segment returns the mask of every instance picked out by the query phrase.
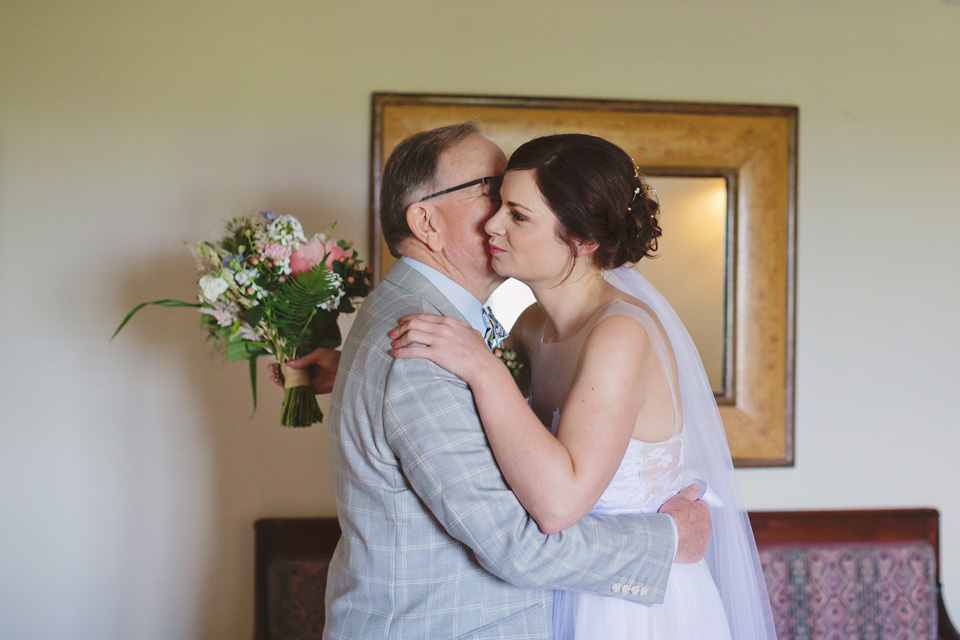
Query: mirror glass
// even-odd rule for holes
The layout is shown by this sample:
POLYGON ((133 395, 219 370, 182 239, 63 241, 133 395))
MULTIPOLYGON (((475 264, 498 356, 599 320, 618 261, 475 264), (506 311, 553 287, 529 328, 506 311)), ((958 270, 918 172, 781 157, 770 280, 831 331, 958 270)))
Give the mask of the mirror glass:
MULTIPOLYGON (((689 331, 699 351, 712 387, 719 400, 732 399, 732 328, 728 320, 728 310, 733 304, 729 245, 733 242, 727 231, 733 227, 727 178, 720 176, 648 176, 647 180, 655 191, 661 207, 660 224, 663 231, 656 257, 639 262, 639 270, 669 301, 689 331)), ((520 282, 510 279, 495 291, 488 303, 508 332, 523 309, 535 302, 532 292, 520 282)))

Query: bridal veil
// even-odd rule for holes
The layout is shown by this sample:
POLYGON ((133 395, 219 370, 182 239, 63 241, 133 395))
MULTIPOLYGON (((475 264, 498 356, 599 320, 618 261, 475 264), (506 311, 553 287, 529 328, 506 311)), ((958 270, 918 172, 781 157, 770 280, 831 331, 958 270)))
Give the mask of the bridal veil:
POLYGON ((769 600, 751 527, 747 515, 741 504, 729 448, 714 395, 708 380, 698 352, 688 332, 671 306, 655 287, 634 268, 625 266, 604 272, 606 279, 619 289, 643 302, 653 310, 666 332, 676 357, 683 413, 683 437, 685 468, 685 480, 702 479, 722 502, 723 507, 711 507, 712 530, 705 558, 718 588, 731 629, 732 637, 737 640, 776 640, 776 635, 769 600))

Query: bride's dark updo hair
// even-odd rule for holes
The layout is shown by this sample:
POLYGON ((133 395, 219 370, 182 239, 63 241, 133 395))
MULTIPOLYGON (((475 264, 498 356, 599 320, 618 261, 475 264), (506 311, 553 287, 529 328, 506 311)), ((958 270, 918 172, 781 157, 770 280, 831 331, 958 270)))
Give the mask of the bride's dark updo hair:
POLYGON ((598 247, 594 254, 594 261, 601 269, 612 269, 628 263, 634 263, 656 251, 661 229, 658 224, 659 204, 648 196, 649 187, 639 175, 629 155, 616 145, 599 137, 582 134, 559 134, 536 138, 520 146, 510 157, 506 171, 533 169, 541 193, 560 221, 559 237, 575 252, 577 242, 596 242, 598 247))

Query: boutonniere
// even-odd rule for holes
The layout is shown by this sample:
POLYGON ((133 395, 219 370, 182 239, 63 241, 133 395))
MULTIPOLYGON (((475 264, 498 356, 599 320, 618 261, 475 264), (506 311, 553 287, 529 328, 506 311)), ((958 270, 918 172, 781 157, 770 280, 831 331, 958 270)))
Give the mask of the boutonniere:
POLYGON ((499 348, 495 348, 492 353, 504 363, 514 378, 518 377, 523 366, 523 364, 517 358, 517 354, 515 350, 504 350, 499 348))

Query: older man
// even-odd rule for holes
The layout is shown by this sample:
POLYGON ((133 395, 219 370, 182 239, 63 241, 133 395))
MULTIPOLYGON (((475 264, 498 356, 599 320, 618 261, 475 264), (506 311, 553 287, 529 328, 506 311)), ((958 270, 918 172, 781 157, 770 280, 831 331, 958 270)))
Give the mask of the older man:
POLYGON ((327 585, 325 638, 550 638, 553 588, 586 591, 652 604, 661 602, 672 562, 698 560, 705 548, 710 518, 704 505, 682 494, 665 505, 666 514, 588 517, 560 534, 545 536, 506 486, 485 439, 469 388, 460 380, 425 359, 393 359, 388 335, 399 317, 422 311, 454 316, 483 331, 483 303, 502 280, 491 268, 482 224, 499 206, 497 187, 506 165, 505 155, 470 122, 415 134, 401 143, 391 155, 383 175, 381 223, 388 246, 399 261, 364 302, 344 346, 334 387, 329 419, 338 508, 343 535, 331 564, 327 585))

